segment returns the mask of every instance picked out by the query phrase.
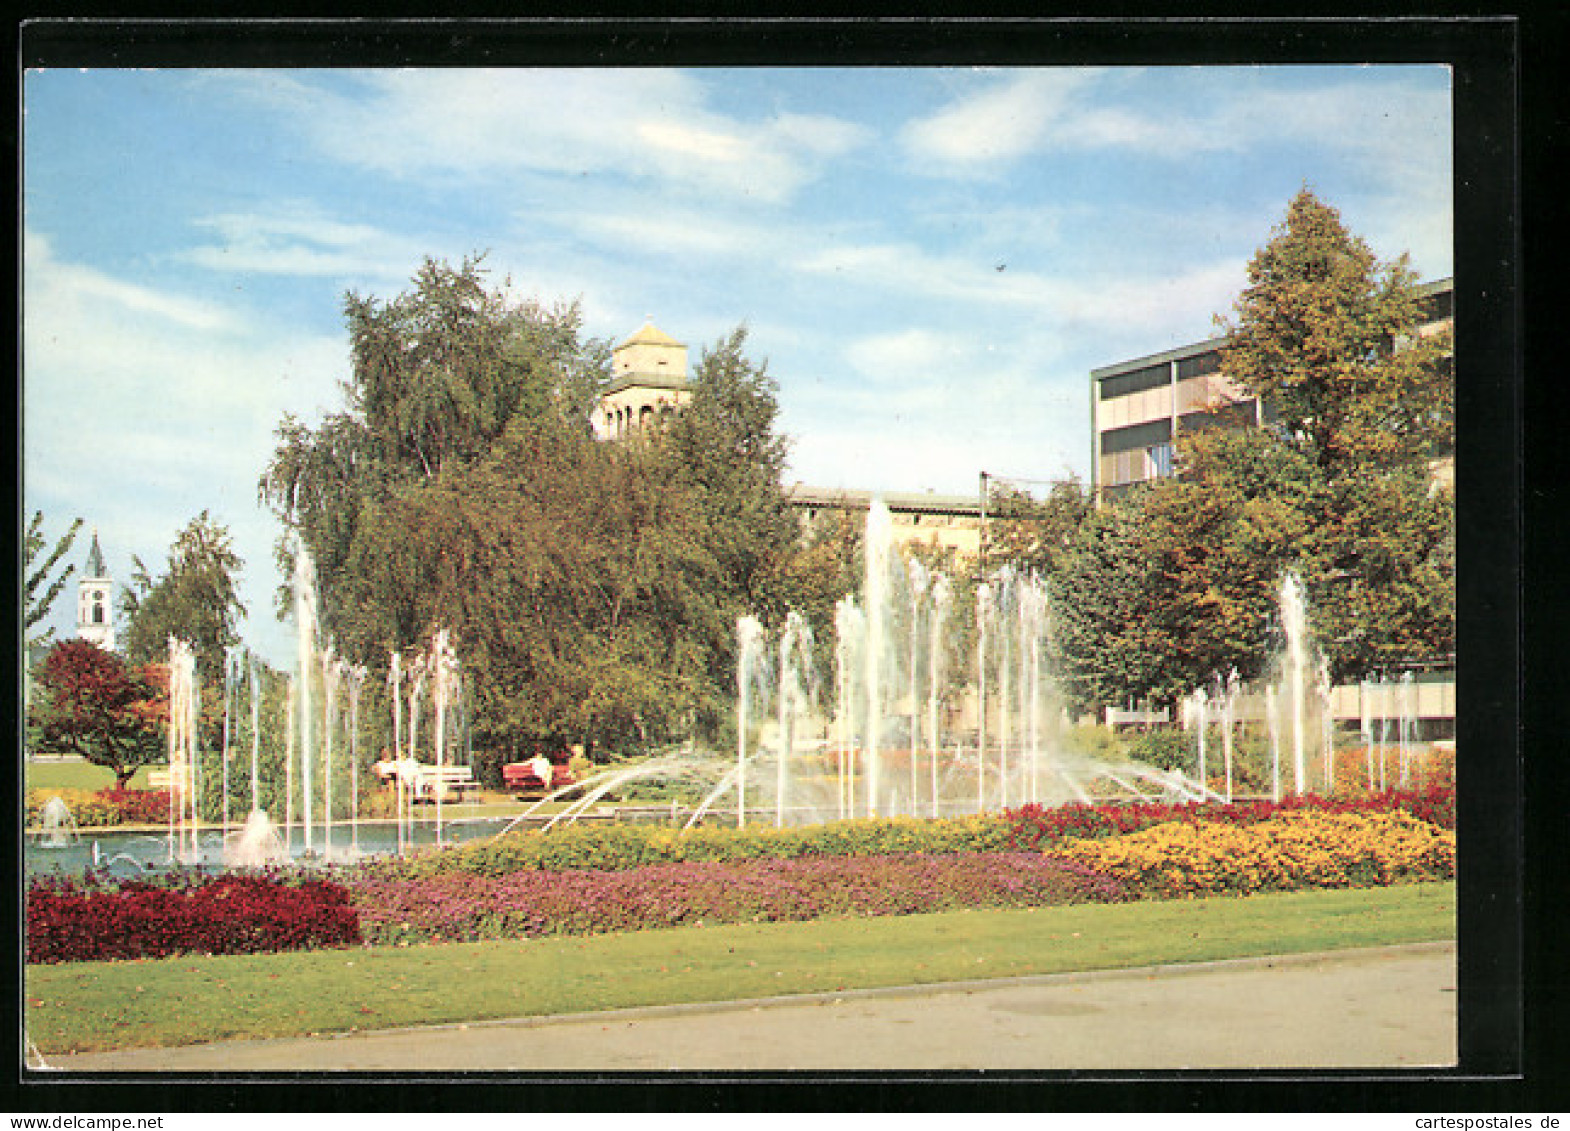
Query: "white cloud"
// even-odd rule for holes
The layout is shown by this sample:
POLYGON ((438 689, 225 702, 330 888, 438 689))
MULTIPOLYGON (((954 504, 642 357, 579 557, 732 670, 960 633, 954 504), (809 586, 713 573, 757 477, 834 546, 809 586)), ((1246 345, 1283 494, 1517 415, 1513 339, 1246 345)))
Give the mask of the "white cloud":
POLYGON ((574 174, 608 171, 767 201, 783 200, 816 176, 822 162, 847 151, 870 135, 859 126, 828 116, 783 115, 749 122, 708 109, 706 85, 700 76, 668 70, 454 69, 355 72, 347 78, 357 88, 345 94, 308 78, 274 86, 245 81, 234 88, 291 113, 324 154, 353 165, 399 177, 507 174, 527 170, 574 174))
MULTIPOLYGON (((114 278, 87 266, 63 264, 56 260, 47 237, 29 230, 24 235, 24 258, 27 265, 27 303, 30 311, 39 299, 51 307, 63 301, 79 316, 89 304, 118 318, 147 316, 176 328, 204 331, 224 331, 236 328, 229 310, 202 299, 165 292, 114 278)), ((79 318, 62 320, 57 328, 38 327, 39 332, 58 332, 75 338, 91 326, 79 318)))
POLYGON ((338 401, 336 382, 347 372, 347 344, 340 337, 305 334, 242 310, 222 311, 211 304, 141 286, 54 256, 47 241, 31 234, 26 238, 24 329, 23 467, 27 506, 45 507, 49 514, 81 515, 113 535, 122 562, 135 552, 150 563, 160 562, 169 539, 203 508, 231 526, 237 545, 247 548, 244 599, 252 609, 266 611, 276 579, 267 547, 275 525, 256 503, 256 482, 272 452, 274 428, 286 410, 309 420, 338 401))
POLYGON ((342 222, 323 215, 312 204, 279 204, 269 213, 221 213, 194 221, 195 226, 214 233, 217 241, 199 245, 178 254, 180 259, 205 268, 223 272, 403 281, 418 263, 425 249, 419 240, 382 231, 368 224, 342 222))
POLYGON ((1138 147, 1171 154, 1223 147, 1228 143, 1190 123, 1168 116, 1143 116, 1128 108, 1110 107, 1091 102, 1091 96, 1101 93, 1108 71, 1097 68, 1054 68, 1009 72, 981 91, 967 95, 929 117, 910 122, 901 133, 902 142, 913 156, 949 168, 999 164, 1045 150, 1138 147))
POLYGON ((1392 83, 1371 88, 1367 82, 1328 79, 1318 88, 1286 90, 1243 85, 1231 97, 1215 97, 1202 112, 1183 112, 1176 97, 1169 102, 1136 93, 1130 82, 1142 78, 1186 89, 1191 78, 1205 83, 1226 72, 1208 68, 1126 71, 1084 68, 1007 71, 985 88, 965 95, 928 117, 909 122, 900 136, 909 153, 940 171, 973 170, 1000 165, 1024 156, 1055 151, 1121 148, 1168 157, 1219 151, 1242 151, 1262 143, 1327 146, 1367 163, 1372 175, 1403 181, 1435 175, 1437 159, 1447 171, 1450 113, 1448 93, 1435 91, 1431 83, 1403 83, 1400 70, 1391 70, 1392 83))

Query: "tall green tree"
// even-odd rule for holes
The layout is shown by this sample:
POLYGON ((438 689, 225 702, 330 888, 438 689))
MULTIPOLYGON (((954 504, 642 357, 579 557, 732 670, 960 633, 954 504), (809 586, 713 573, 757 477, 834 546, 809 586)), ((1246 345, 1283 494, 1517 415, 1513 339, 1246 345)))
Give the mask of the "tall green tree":
POLYGON ((304 542, 317 565, 325 622, 334 635, 354 635, 355 629, 343 622, 356 608, 339 589, 368 515, 383 500, 483 458, 515 417, 555 416, 587 433, 587 408, 609 376, 609 343, 581 337, 581 310, 576 303, 552 307, 509 299, 506 286, 488 286, 482 256, 464 258, 458 266, 426 259, 406 292, 386 301, 350 292, 343 301, 351 349, 351 371, 342 386, 347 407, 312 429, 288 415, 279 425, 274 455, 259 481, 259 497, 281 518, 287 532, 280 555, 286 562, 294 539, 304 542))
POLYGON ((470 680, 474 745, 483 758, 508 758, 570 743, 621 750, 718 730, 730 719, 731 652, 738 613, 781 603, 781 569, 797 532, 778 485, 785 444, 774 432, 778 409, 766 367, 746 357, 744 329, 706 349, 691 378, 693 398, 671 422, 616 443, 597 443, 588 426, 588 411, 609 376, 609 344, 581 338, 578 308, 519 307, 485 285, 477 260, 455 268, 427 262, 409 292, 385 303, 351 297, 345 304, 355 364, 345 387, 346 408, 313 429, 285 419, 272 462, 260 481, 261 495, 315 559, 323 627, 340 652, 385 672, 389 653, 421 650, 437 628, 452 632, 470 680))
POLYGON ((1219 403, 1207 428, 1190 425, 1179 435, 1177 477, 1157 481, 1101 509, 1085 526, 1053 588, 1063 674, 1083 707, 1148 698, 1169 702, 1235 667, 1246 678, 1264 674, 1272 649, 1278 587, 1287 571, 1298 574, 1309 595, 1311 628, 1337 682, 1410 661, 1444 656, 1454 649, 1454 513, 1452 495, 1430 475, 1430 458, 1450 444, 1452 394, 1446 333, 1421 334, 1422 297, 1404 258, 1382 265, 1331 209, 1305 190, 1292 201, 1285 221, 1253 259, 1222 356, 1222 372, 1247 395, 1261 397, 1275 423, 1262 429, 1237 428, 1219 403))
POLYGON ((31 647, 49 643, 55 633, 51 626, 35 633, 35 627, 46 618, 74 571, 74 565, 68 565, 58 573, 53 573, 73 544, 84 521, 78 517, 45 555, 44 550, 48 543, 43 531, 44 517, 42 511, 35 511, 29 523, 24 540, 24 629, 27 645, 31 647))
POLYGON ((1283 438, 1299 459, 1311 461, 1323 480, 1316 512, 1299 547, 1298 566, 1310 598, 1313 625, 1336 679, 1354 678, 1374 668, 1449 655, 1454 651, 1454 509, 1452 492, 1436 483, 1430 471, 1432 458, 1453 448, 1454 387, 1449 329, 1422 327, 1424 296, 1406 255, 1381 263, 1364 241, 1347 230, 1338 212, 1305 188, 1291 201, 1284 221, 1250 262, 1247 285, 1234 306, 1235 321, 1222 323, 1229 340, 1221 355, 1221 373, 1273 408, 1283 438))
POLYGON ((132 663, 145 663, 167 658, 169 637, 176 636, 192 644, 203 682, 210 685, 221 682, 227 648, 239 642, 238 619, 246 613, 237 591, 237 577, 243 569, 243 561, 233 549, 228 529, 203 511, 178 534, 170 549, 165 572, 155 579, 139 557, 133 557, 135 568, 130 585, 121 591, 121 608, 128 621, 123 648, 132 663))
POLYGON ((1305 188, 1290 202, 1285 219, 1248 265, 1248 283, 1235 303, 1233 320, 1219 320, 1228 342, 1221 352, 1221 374, 1273 407, 1286 434, 1332 479, 1396 471, 1421 462, 1453 441, 1453 382, 1449 362, 1449 331, 1419 334, 1423 297, 1406 254, 1382 264, 1365 242, 1346 229, 1338 212, 1305 188))

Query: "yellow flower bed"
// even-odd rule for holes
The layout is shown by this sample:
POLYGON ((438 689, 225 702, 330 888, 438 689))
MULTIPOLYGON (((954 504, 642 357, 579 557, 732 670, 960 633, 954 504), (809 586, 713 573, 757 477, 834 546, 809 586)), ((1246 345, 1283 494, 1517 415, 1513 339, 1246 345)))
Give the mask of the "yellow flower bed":
POLYGON ((1112 838, 1079 840, 1053 850, 1050 854, 1092 867, 1123 882, 1133 893, 1164 898, 1332 887, 1363 887, 1452 878, 1455 870, 1455 834, 1401 812, 1345 813, 1304 810, 1283 813, 1253 825, 1236 826, 1218 822, 1172 822, 1112 838))
POLYGON ((92 790, 64 787, 28 790, 26 796, 26 822, 30 827, 41 823, 43 809, 53 797, 59 797, 68 807, 76 825, 80 828, 113 826, 122 822, 121 809, 92 790))

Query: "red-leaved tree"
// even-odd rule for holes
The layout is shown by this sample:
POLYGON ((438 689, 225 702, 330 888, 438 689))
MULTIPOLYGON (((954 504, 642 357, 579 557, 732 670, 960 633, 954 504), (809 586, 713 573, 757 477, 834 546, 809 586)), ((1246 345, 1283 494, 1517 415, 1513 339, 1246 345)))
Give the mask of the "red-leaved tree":
POLYGON ((139 766, 162 760, 166 753, 162 727, 168 718, 167 679, 160 680, 153 666, 132 668, 119 656, 80 638, 57 643, 47 654, 36 675, 38 693, 32 705, 30 722, 42 747, 77 753, 91 763, 110 769, 116 776, 116 789, 125 789, 139 766))

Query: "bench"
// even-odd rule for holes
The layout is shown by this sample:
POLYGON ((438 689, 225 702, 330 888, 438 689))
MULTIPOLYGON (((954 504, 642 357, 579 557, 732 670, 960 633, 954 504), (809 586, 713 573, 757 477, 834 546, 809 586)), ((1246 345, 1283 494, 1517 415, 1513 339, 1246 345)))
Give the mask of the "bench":
POLYGON ((149 771, 149 785, 151 789, 167 791, 173 785, 177 785, 182 790, 189 790, 192 778, 191 770, 188 765, 179 774, 169 769, 154 769, 149 771))
POLYGON ((505 764, 503 768, 504 786, 521 800, 541 796, 551 791, 576 784, 576 779, 565 764, 554 764, 543 758, 538 758, 527 761, 505 764))
POLYGON ((474 780, 472 768, 468 766, 444 766, 438 767, 421 765, 413 778, 413 801, 432 803, 439 799, 444 801, 478 789, 480 784, 474 780))

